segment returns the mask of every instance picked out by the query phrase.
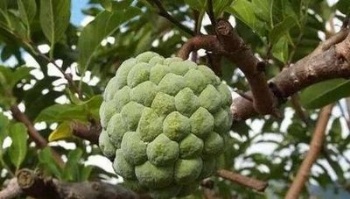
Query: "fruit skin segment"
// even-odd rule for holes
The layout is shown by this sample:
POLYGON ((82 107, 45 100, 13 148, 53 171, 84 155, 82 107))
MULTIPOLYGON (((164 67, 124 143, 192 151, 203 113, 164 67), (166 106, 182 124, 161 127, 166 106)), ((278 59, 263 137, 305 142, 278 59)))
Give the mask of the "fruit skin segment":
POLYGON ((113 161, 113 167, 116 173, 124 178, 125 183, 148 191, 155 198, 168 198, 188 195, 197 189, 201 180, 212 175, 218 167, 217 162, 225 147, 225 134, 229 132, 232 121, 230 110, 230 105, 232 101, 229 89, 207 66, 197 64, 188 60, 183 60, 179 58, 165 58, 153 52, 145 52, 134 58, 130 58, 122 63, 115 75, 107 84, 100 109, 101 124, 103 129, 99 139, 99 145, 103 154, 113 161))

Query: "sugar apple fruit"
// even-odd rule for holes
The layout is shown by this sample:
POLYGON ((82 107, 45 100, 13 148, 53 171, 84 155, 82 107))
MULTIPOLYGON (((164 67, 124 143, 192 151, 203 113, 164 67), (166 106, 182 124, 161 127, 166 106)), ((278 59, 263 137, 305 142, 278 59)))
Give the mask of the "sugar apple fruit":
POLYGON ((225 142, 223 134, 229 131, 232 120, 230 111, 231 95, 226 85, 206 66, 178 58, 165 58, 153 52, 145 52, 134 58, 130 58, 122 63, 115 76, 109 81, 103 96, 104 100, 100 108, 101 125, 103 129, 99 139, 99 145, 104 155, 112 159, 115 172, 124 178, 125 183, 135 188, 140 188, 147 190, 155 198, 168 198, 187 195, 198 188, 199 181, 213 174, 217 166, 217 158, 223 151, 225 142))

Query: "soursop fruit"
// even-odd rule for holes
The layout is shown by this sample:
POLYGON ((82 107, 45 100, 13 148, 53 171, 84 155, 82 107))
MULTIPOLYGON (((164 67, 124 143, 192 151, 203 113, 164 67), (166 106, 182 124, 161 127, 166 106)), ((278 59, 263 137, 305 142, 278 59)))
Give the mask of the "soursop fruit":
POLYGON ((206 66, 178 58, 165 58, 153 52, 145 52, 134 58, 130 58, 122 63, 115 76, 109 81, 103 96, 104 100, 100 109, 101 124, 103 129, 99 139, 99 144, 103 154, 112 160, 115 172, 124 178, 125 184, 148 191, 155 198, 168 198, 187 195, 197 189, 201 180, 212 175, 217 168, 217 158, 223 152, 225 141, 223 135, 229 131, 232 121, 230 113, 231 95, 226 85, 206 66))

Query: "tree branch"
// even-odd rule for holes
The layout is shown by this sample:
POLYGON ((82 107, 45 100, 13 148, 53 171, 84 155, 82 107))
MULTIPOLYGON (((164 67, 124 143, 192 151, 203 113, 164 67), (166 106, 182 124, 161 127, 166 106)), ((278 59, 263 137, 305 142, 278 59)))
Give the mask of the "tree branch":
POLYGON ((101 182, 81 182, 73 183, 60 181, 56 179, 48 177, 44 177, 40 174, 28 169, 21 169, 17 174, 17 178, 14 178, 13 183, 17 182, 11 186, 7 186, 5 189, 0 192, 0 199, 9 199, 14 198, 18 196, 22 193, 28 196, 33 197, 39 199, 48 199, 46 198, 55 199, 79 198, 90 199, 99 199, 97 198, 110 199, 122 198, 129 199, 151 199, 147 196, 139 195, 119 185, 113 185, 101 182), (20 188, 16 195, 4 195, 10 190, 14 188, 12 186, 15 186, 20 188))
POLYGON ((227 20, 219 20, 216 26, 216 34, 218 39, 220 43, 223 47, 225 51, 226 56, 231 62, 235 63, 244 74, 248 81, 250 86, 253 97, 253 104, 256 111, 261 114, 271 114, 276 115, 277 113, 276 107, 277 103, 273 100, 273 95, 270 91, 264 71, 265 64, 257 59, 254 55, 250 48, 244 43, 243 39, 239 36, 231 25, 227 20))
POLYGON ((222 169, 217 171, 217 175, 225 179, 229 180, 234 183, 237 183, 244 186, 248 187, 257 191, 262 192, 265 190, 268 185, 268 183, 252 178, 235 173, 227 170, 222 170, 222 169))
MULTIPOLYGON (((40 134, 35 128, 32 123, 26 115, 21 111, 20 110, 17 105, 14 105, 10 107, 10 110, 14 118, 15 119, 20 122, 24 124, 27 128, 29 137, 35 142, 38 148, 43 148, 47 146, 48 144, 46 140, 40 134)), ((60 156, 57 152, 52 149, 51 148, 51 152, 56 162, 59 166, 63 167, 64 163, 60 156)))
POLYGON ((15 198, 23 194, 23 192, 19 185, 18 186, 17 178, 12 178, 7 185, 6 188, 2 189, 0 192, 0 199, 10 199, 15 198))
POLYGON ((291 186, 286 195, 285 199, 294 199, 299 197, 301 191, 304 186, 305 183, 309 177, 310 171, 312 166, 315 162, 322 148, 325 135, 326 128, 330 117, 333 105, 327 105, 326 107, 322 108, 314 131, 312 139, 310 143, 310 148, 298 171, 297 175, 293 181, 293 182, 291 186))
POLYGON ((172 23, 177 27, 182 30, 188 34, 192 36, 196 35, 195 34, 192 30, 182 24, 169 14, 167 10, 164 7, 161 1, 159 0, 147 0, 149 3, 154 4, 155 4, 158 9, 158 14, 163 17, 170 21, 172 23))
POLYGON ((339 32, 322 43, 310 54, 289 67, 283 70, 265 85, 265 77, 264 73, 260 71, 259 61, 245 45, 242 40, 234 31, 227 21, 221 20, 217 24, 218 30, 217 36, 211 35, 204 35, 193 37, 186 42, 178 52, 178 56, 186 60, 190 52, 202 48, 225 56, 237 63, 245 74, 250 84, 252 90, 246 93, 245 98, 239 97, 234 99, 231 107, 231 111, 233 115, 233 121, 239 121, 247 119, 259 114, 273 114, 278 115, 276 108, 280 103, 284 102, 287 98, 306 87, 325 80, 336 78, 350 78, 350 42, 349 29, 343 29, 339 32), (253 103, 246 99, 247 97, 253 99, 253 103))
POLYGON ((237 64, 237 65, 245 75, 251 87, 254 109, 261 114, 272 114, 278 116, 276 107, 278 103, 273 99, 273 94, 268 87, 267 80, 264 73, 264 64, 258 60, 244 42, 242 38, 237 34, 231 24, 226 20, 219 20, 215 26, 216 35, 196 36, 187 41, 178 52, 178 56, 184 59, 187 59, 190 52, 202 48, 225 56, 232 62, 237 64))
POLYGON ((81 138, 89 141, 93 144, 98 144, 99 136, 101 132, 102 128, 100 124, 85 124, 77 122, 74 122, 72 126, 73 132, 74 135, 81 138))

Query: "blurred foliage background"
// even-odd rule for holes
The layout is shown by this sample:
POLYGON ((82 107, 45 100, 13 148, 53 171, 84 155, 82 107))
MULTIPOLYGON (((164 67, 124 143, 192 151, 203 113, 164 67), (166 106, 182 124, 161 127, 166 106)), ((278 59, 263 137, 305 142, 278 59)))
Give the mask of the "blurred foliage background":
MULTIPOLYGON (((66 181, 78 182, 88 180, 100 180, 112 183, 123 181, 103 165, 91 160, 98 157, 101 153, 96 145, 72 135, 73 125, 95 123, 99 121, 98 111, 104 87, 123 61, 144 51, 154 51, 166 57, 174 56, 183 43, 194 35, 203 34, 212 34, 213 28, 208 16, 208 0, 174 0, 170 1, 148 0, 90 0, 80 11, 91 21, 85 25, 71 24, 72 11, 71 0, 0 0, 0 147, 0 184, 6 184, 7 180, 12 178, 18 169, 25 168, 44 170, 45 174, 66 181), (13 119, 13 107, 18 107, 30 120, 43 138, 49 142, 47 146, 39 146, 27 132, 29 128, 24 124, 13 119), (53 157, 49 148, 55 149, 66 163, 61 167, 53 157), (169 15, 173 20, 169 21, 169 15)), ((307 151, 319 110, 323 106, 330 103, 336 103, 328 127, 327 137, 320 156, 313 168, 307 188, 303 193, 305 198, 319 194, 321 198, 329 198, 322 191, 332 194, 345 194, 349 190, 350 164, 350 136, 349 132, 350 122, 350 81, 341 79, 334 79, 314 85, 302 91, 281 107, 284 119, 278 119, 267 116, 252 118, 246 121, 235 123, 228 137, 229 144, 225 152, 226 160, 225 165, 226 169, 269 182, 270 185, 264 195, 243 187, 215 177, 215 188, 223 198, 279 198, 284 196, 307 151)), ((350 12, 350 0, 331 1, 319 0, 223 0, 212 2, 215 19, 226 18, 233 24, 240 35, 261 60, 267 61, 267 77, 272 78, 282 70, 309 54, 323 40, 340 30, 341 23, 350 12)), ((227 60, 222 59, 218 73, 231 88, 241 91, 249 91, 249 86, 241 72, 227 60)), ((206 51, 200 50, 195 60, 199 63, 210 63, 206 51)), ((191 197, 201 198, 203 193, 199 192, 191 197)))

